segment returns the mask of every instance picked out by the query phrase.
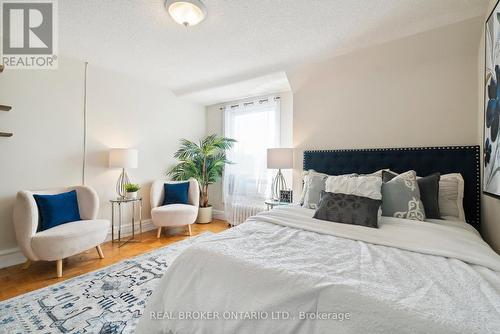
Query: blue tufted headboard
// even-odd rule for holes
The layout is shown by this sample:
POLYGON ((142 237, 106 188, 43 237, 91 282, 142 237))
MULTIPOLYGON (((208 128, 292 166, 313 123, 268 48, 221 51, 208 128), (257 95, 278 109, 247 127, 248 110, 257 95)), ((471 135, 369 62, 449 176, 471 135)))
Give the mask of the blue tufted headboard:
POLYGON ((480 146, 453 146, 449 147, 396 148, 380 149, 315 150, 304 152, 304 170, 313 169, 317 171, 331 175, 338 175, 352 173, 368 174, 381 169, 388 168, 399 173, 409 170, 415 170, 418 175, 424 176, 436 172, 443 174, 452 173, 459 173, 463 176, 465 185, 464 194, 464 208, 467 222, 479 230, 480 222, 480 146))

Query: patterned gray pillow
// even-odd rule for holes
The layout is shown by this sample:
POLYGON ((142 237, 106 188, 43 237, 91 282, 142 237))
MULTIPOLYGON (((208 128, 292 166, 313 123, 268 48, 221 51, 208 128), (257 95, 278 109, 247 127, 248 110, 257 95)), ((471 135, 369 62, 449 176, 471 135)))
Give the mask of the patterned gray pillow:
POLYGON ((415 171, 409 171, 399 175, 387 182, 382 184, 382 215, 387 216, 421 221, 425 220, 425 214, 424 207, 420 198, 420 191, 418 185, 415 171))
POLYGON ((313 217, 313 218, 335 222, 377 228, 378 226, 378 212, 382 201, 360 196, 337 193, 332 193, 323 191, 321 195, 321 201, 318 208, 313 217))
MULTIPOLYGON (((417 182, 420 192, 420 198, 423 204, 424 209, 425 213, 427 219, 441 219, 441 215, 439 209, 439 188, 440 174, 441 173, 437 172, 432 174, 425 177, 417 177, 417 182)), ((387 182, 391 180, 399 174, 391 171, 383 171, 382 178, 383 182, 387 182)))

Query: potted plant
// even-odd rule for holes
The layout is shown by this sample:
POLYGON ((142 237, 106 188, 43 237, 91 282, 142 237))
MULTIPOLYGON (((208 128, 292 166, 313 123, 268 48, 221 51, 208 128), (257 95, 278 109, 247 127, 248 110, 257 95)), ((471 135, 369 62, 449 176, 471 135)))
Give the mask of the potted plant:
POLYGON ((131 199, 136 199, 137 197, 138 191, 139 191, 141 187, 137 184, 134 184, 130 183, 125 185, 126 197, 126 198, 131 199))
POLYGON ((226 151, 231 148, 236 140, 213 134, 201 140, 198 144, 186 139, 180 139, 181 146, 173 156, 180 161, 166 173, 174 180, 179 181, 186 180, 192 177, 198 181, 200 189, 200 199, 197 223, 208 223, 212 221, 212 207, 209 203, 208 192, 208 186, 216 182, 222 175, 225 165, 231 162, 226 159, 226 151))

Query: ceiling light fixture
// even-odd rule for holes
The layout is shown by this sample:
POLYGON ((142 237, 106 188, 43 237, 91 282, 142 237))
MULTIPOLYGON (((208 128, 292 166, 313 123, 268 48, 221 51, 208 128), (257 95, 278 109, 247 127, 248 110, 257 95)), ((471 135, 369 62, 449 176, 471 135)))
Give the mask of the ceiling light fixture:
POLYGON ((203 21, 207 14, 206 8, 203 3, 199 0, 165 0, 165 6, 170 15, 173 19, 176 22, 187 27, 188 26, 193 26, 203 21))

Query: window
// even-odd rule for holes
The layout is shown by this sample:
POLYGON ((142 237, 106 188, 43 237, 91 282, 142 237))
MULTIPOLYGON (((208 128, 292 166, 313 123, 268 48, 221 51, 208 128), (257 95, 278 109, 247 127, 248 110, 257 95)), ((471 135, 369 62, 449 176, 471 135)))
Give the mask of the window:
POLYGON ((224 177, 224 197, 226 217, 232 224, 236 225, 244 221, 247 217, 256 213, 264 208, 264 200, 270 196, 273 173, 267 167, 267 148, 279 147, 280 141, 280 107, 279 98, 270 98, 226 106, 224 114, 224 131, 226 136, 237 140, 232 150, 228 151, 228 159, 235 164, 226 166, 224 177))

